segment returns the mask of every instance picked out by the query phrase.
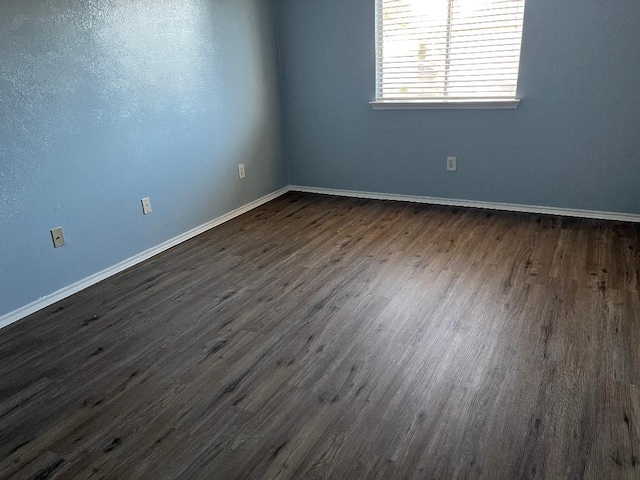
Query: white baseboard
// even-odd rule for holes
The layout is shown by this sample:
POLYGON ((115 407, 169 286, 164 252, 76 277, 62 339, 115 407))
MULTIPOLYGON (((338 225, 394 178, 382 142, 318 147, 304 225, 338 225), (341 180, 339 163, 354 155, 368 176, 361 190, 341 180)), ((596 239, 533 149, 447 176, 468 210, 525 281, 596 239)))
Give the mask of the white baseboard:
POLYGON ((358 191, 310 187, 290 185, 289 189, 293 191, 369 199, 401 201, 439 205, 478 208, 539 214, 556 215, 574 217, 640 223, 640 215, 636 214, 597 211, 577 209, 571 209, 514 204, 431 197, 358 191))
POLYGON ((634 214, 548 207, 454 199, 431 197, 321 188, 290 185, 256 200, 152 248, 138 254, 115 265, 6 314, 0 317, 0 328, 5 327, 25 317, 74 294, 146 260, 162 252, 262 205, 290 191, 382 200, 391 200, 430 204, 521 212, 629 222, 640 223, 640 215, 634 214))
POLYGON ((140 253, 117 264, 46 296, 18 309, 8 313, 0 317, 0 328, 3 328, 25 317, 87 288, 101 281, 125 270, 173 247, 262 205, 288 192, 291 189, 287 186, 219 217, 154 247, 140 253))

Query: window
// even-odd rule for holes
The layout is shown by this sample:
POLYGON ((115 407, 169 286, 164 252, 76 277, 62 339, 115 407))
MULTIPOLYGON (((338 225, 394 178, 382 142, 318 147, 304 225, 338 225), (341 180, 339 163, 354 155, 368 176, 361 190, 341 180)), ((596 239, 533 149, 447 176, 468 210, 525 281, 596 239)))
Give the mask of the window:
POLYGON ((376 0, 376 101, 371 103, 374 108, 465 108, 515 108, 519 102, 516 97, 525 0, 376 0))

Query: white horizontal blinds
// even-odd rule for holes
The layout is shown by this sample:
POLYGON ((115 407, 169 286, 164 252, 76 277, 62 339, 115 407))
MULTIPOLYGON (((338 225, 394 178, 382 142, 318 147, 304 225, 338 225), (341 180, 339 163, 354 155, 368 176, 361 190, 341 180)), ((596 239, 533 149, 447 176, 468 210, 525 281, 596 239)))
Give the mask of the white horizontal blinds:
POLYGON ((525 0, 377 0, 376 52, 377 76, 377 96, 378 100, 471 99, 515 98, 517 84, 525 0))

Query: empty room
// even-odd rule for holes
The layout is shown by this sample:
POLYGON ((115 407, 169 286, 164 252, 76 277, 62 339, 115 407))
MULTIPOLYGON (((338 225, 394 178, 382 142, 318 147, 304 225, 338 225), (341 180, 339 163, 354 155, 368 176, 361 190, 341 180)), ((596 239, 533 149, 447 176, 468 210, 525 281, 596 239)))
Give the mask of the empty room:
POLYGON ((1 0, 0 9, 0 479, 640 479, 640 93, 640 5, 637 1, 473 0, 1 0))

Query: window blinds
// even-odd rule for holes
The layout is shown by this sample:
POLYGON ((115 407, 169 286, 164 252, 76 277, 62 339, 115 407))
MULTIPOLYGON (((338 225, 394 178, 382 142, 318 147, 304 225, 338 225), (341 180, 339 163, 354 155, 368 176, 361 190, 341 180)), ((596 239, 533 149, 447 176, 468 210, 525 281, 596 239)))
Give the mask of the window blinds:
POLYGON ((525 0, 377 0, 376 44, 377 99, 402 101, 515 99, 517 86, 525 0))

